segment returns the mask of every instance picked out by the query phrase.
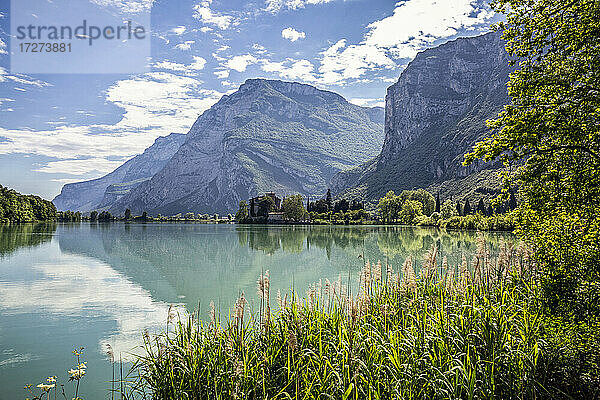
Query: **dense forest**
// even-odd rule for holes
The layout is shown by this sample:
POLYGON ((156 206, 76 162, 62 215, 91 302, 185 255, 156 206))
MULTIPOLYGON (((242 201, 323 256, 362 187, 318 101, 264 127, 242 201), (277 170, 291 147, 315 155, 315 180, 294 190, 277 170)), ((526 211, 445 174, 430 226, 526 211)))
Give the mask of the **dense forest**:
POLYGON ((18 222, 54 221, 56 218, 56 209, 53 203, 33 195, 24 195, 19 193, 14 190, 4 187, 0 185, 0 222, 4 223, 11 222, 18 222))

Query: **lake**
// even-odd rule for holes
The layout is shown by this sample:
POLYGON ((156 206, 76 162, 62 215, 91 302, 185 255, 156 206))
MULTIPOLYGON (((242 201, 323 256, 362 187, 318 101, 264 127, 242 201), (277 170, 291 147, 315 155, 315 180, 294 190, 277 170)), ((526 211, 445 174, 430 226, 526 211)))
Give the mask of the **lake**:
MULTIPOLYGON (((407 227, 359 226, 251 226, 192 224, 52 224, 0 225, 0 376, 0 400, 25 398, 29 395, 23 386, 29 383, 37 385, 53 374, 65 383, 68 370, 75 365, 72 349, 85 346, 83 358, 88 364, 88 371, 82 382, 80 395, 87 400, 107 399, 112 374, 106 351, 106 344, 111 344, 117 358, 130 359, 129 354, 140 344, 143 329, 158 333, 165 327, 169 305, 179 306, 181 311, 200 308, 201 316, 208 319, 209 302, 214 300, 223 320, 240 292, 244 291, 251 306, 257 302, 256 281, 262 271, 270 270, 272 303, 278 290, 288 291, 292 288, 301 293, 320 279, 351 281, 355 284, 364 259, 387 262, 398 272, 406 256, 412 255, 418 266, 425 254, 435 243, 452 266, 460 263, 462 255, 472 256, 476 248, 476 232, 453 232, 407 227)), ((509 233, 486 233, 486 238, 493 252, 501 239, 514 240, 509 233)))

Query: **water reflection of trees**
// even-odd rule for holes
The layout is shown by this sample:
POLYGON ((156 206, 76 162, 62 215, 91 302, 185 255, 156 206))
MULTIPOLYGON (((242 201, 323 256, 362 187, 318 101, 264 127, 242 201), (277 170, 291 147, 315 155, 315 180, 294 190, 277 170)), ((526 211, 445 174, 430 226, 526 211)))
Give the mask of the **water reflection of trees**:
MULTIPOLYGON (((476 252, 478 232, 472 231, 446 231, 442 230, 412 227, 383 227, 378 231, 377 246, 381 253, 390 259, 411 255, 416 259, 420 259, 434 244, 438 249, 440 256, 447 256, 450 263, 459 263, 463 254, 468 257, 476 252)), ((501 240, 515 240, 511 235, 486 233, 484 235, 490 254, 497 254, 501 240)))
POLYGON ((52 236, 56 230, 56 224, 50 223, 37 223, 35 224, 20 224, 0 225, 0 256, 5 256, 10 254, 22 247, 35 247, 51 240, 52 236))
POLYGON ((332 247, 343 249, 361 247, 368 236, 373 234, 374 229, 364 229, 332 227, 328 226, 291 226, 289 227, 237 227, 236 231, 240 245, 247 246, 254 250, 264 251, 267 254, 273 254, 279 249, 289 253, 300 253, 307 249, 314 247, 326 250, 329 257, 332 247))

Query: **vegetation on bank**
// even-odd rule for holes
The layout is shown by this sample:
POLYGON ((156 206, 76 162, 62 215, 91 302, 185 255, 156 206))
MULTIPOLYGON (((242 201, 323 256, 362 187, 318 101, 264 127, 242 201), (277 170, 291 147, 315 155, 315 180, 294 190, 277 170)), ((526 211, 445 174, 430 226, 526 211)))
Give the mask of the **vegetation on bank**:
MULTIPOLYGON (((399 224, 417 226, 425 226, 454 229, 510 231, 514 229, 514 218, 510 212, 517 207, 515 195, 511 194, 508 203, 499 203, 493 206, 480 200, 476 207, 472 207, 467 199, 464 204, 447 200, 442 205, 439 197, 435 198, 432 194, 422 189, 417 190, 407 190, 398 195, 391 191, 378 201, 377 209, 370 212, 364 209, 364 203, 342 199, 333 202, 330 192, 323 198, 311 203, 309 198, 305 209, 301 194, 285 197, 280 208, 285 222, 321 225, 352 225, 399 224)), ((258 217, 250 217, 247 203, 242 200, 235 216, 236 222, 245 224, 252 223, 269 223, 268 214, 274 210, 274 203, 269 196, 265 196, 258 201, 258 217)))
POLYGON ((460 266, 449 266, 445 258, 440 260, 435 247, 428 253, 419 275, 409 256, 398 273, 387 265, 366 263, 360 277, 360 290, 354 295, 345 283, 326 280, 310 288, 302 300, 295 294, 271 294, 268 271, 258 279, 259 308, 250 311, 244 292, 237 300, 225 325, 212 303, 209 322, 198 322, 202 316, 190 316, 187 321, 175 320, 175 313, 169 312, 167 333, 157 336, 144 335, 145 356, 139 358, 129 375, 128 398, 184 399, 188 398, 205 399, 329 398, 337 399, 396 398, 493 398, 512 399, 563 398, 566 392, 574 398, 584 398, 595 391, 596 378, 580 370, 565 371, 563 363, 575 360, 559 360, 557 351, 572 339, 555 330, 555 319, 545 317, 540 298, 536 266, 524 245, 516 248, 504 242, 497 258, 491 257, 484 241, 480 238, 478 253, 470 264, 464 258, 460 266))
MULTIPOLYGON (((530 2, 514 0, 499 0, 495 2, 496 10, 506 14, 506 22, 500 24, 509 54, 519 60, 519 68, 511 75, 508 90, 512 101, 489 126, 494 131, 489 138, 475 146, 472 153, 466 156, 465 162, 500 161, 506 166, 503 185, 505 198, 510 188, 519 187, 520 202, 516 225, 519 236, 532 247, 534 258, 543 272, 540 283, 545 307, 559 322, 555 328, 570 331, 573 341, 559 352, 562 356, 581 355, 580 362, 590 366, 596 377, 600 375, 600 332, 597 328, 600 320, 600 183, 600 94, 597 89, 600 82, 600 3, 596 0, 563 1, 555 0, 537 0, 530 2), (584 349, 595 348, 593 355, 584 355, 584 349)), ((565 370, 572 367, 564 363, 565 370)))
POLYGON ((52 202, 43 199, 37 196, 31 195, 24 195, 0 185, 0 223, 9 223, 52 221, 56 220, 56 209, 52 202))

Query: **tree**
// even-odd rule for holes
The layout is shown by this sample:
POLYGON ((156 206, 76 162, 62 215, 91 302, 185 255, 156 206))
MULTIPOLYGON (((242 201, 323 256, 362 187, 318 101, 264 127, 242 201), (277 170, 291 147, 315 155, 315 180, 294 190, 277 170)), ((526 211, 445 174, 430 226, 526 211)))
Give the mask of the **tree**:
POLYGON ((345 212, 349 210, 350 206, 349 202, 345 199, 342 199, 335 203, 334 208, 334 212, 345 212))
POLYGON ((517 204, 516 198, 514 192, 511 192, 509 198, 509 200, 507 206, 508 210, 510 210, 511 211, 516 209, 518 205, 517 204))
POLYGON ((320 214, 328 212, 328 210, 327 203, 325 199, 320 199, 315 202, 316 203, 311 203, 311 211, 315 212, 320 214))
POLYGON ((397 220, 402 209, 402 201, 399 195, 397 197, 393 191, 388 191, 386 195, 379 200, 378 205, 378 210, 384 222, 391 223, 397 220))
POLYGON ((468 199, 466 199, 465 202, 463 209, 463 213, 462 214, 466 216, 472 214, 472 209, 471 207, 468 199))
POLYGON ((438 191, 436 198, 435 212, 441 213, 441 204, 440 195, 438 191))
POLYGON ((364 204, 355 200, 352 200, 352 202, 350 206, 350 210, 363 210, 364 208, 364 204))
POLYGON ((282 209, 284 216, 286 220, 294 221, 298 222, 307 219, 308 213, 304 207, 303 203, 303 199, 301 195, 297 194, 285 198, 282 203, 282 209))
POLYGON ((458 216, 459 215, 456 207, 451 200, 447 200, 442 204, 440 212, 442 220, 443 219, 448 219, 454 216, 458 216))
POLYGON ((98 212, 94 210, 90 214, 90 220, 93 221, 97 221, 98 219, 98 212))
POLYGON ((457 213, 460 217, 461 216, 463 215, 463 211, 460 201, 457 201, 456 206, 457 213))
POLYGON ((402 206, 402 209, 400 215, 400 220, 402 223, 411 225, 415 223, 417 217, 423 215, 423 204, 415 200, 406 200, 402 206))
POLYGON ((110 213, 106 211, 102 211, 98 216, 98 221, 100 221, 107 222, 112 220, 113 218, 113 217, 110 213))
POLYGON ((259 199, 258 204, 257 216, 264 217, 268 217, 269 212, 272 212, 275 208, 275 203, 272 197, 268 196, 264 196, 259 199))
POLYGON ((504 201, 512 187, 518 187, 520 200, 518 228, 524 239, 533 247, 537 261, 544 271, 543 286, 547 304, 551 309, 584 315, 591 311, 596 317, 600 314, 592 299, 597 297, 597 283, 600 279, 600 140, 600 95, 598 89, 600 85, 600 17, 600 6, 597 0, 533 0, 525 2, 518 0, 497 0, 494 5, 496 10, 506 14, 506 23, 501 25, 509 54, 519 59, 519 68, 511 76, 508 88, 511 101, 490 125, 494 132, 489 138, 477 144, 471 153, 466 155, 465 165, 481 158, 485 161, 498 160, 513 168, 503 175, 504 201))
POLYGON ((477 212, 484 216, 488 215, 487 214, 487 209, 484 202, 483 198, 481 198, 478 203, 477 208, 477 212))
POLYGON ((326 197, 326 201, 328 210, 326 211, 331 211, 333 210, 332 205, 332 198, 330 189, 328 189, 327 192, 326 197))
POLYGON ((130 220, 132 218, 132 214, 130 209, 128 207, 125 211, 125 217, 124 215, 125 220, 130 220))
POLYGON ((412 200, 417 201, 421 203, 423 208, 423 213, 429 217, 435 210, 436 201, 433 195, 423 189, 419 189, 417 190, 410 190, 403 191, 400 195, 402 205, 406 200, 412 200))
POLYGON ((149 218, 148 219, 148 214, 145 210, 142 214, 141 218, 143 221, 147 221, 149 218))

